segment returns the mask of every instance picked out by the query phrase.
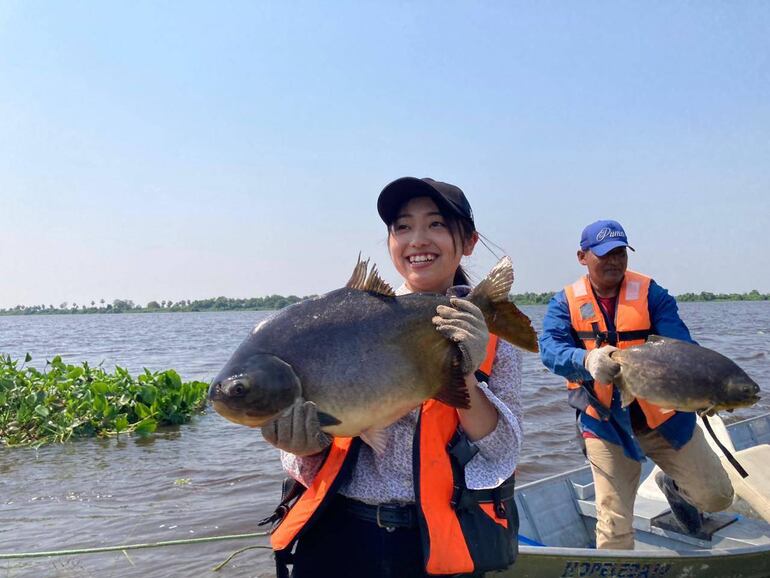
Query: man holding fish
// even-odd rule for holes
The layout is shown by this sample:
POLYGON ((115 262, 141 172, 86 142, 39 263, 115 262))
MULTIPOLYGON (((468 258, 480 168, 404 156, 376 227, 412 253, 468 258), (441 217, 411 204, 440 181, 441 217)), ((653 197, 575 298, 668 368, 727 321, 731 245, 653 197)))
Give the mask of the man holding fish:
POLYGON ((674 297, 648 277, 627 269, 629 244, 624 229, 617 221, 601 220, 586 226, 576 256, 588 273, 555 295, 549 304, 540 341, 542 361, 548 369, 568 380, 569 404, 578 410, 578 427, 594 477, 597 514, 596 548, 634 549, 633 508, 643 460, 648 455, 663 471, 655 478, 683 530, 695 535, 702 527, 702 511, 720 511, 732 505, 733 491, 729 478, 695 422, 695 409, 707 411, 747 404, 750 399, 756 400, 757 386, 732 362, 695 344, 679 315, 674 297), (726 367, 721 382, 701 369, 715 367, 726 367))

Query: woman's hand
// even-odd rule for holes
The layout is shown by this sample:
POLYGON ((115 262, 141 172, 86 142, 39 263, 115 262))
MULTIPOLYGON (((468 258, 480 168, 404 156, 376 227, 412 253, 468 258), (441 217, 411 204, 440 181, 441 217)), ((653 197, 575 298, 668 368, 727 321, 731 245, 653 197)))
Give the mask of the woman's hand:
POLYGON ((317 413, 317 407, 315 403, 298 398, 291 407, 275 420, 261 428, 264 439, 281 450, 300 456, 305 456, 318 453, 331 444, 331 437, 320 429, 320 425, 317 413))
POLYGON ((456 343, 462 354, 462 370, 464 375, 472 374, 479 368, 486 355, 486 349, 489 338, 489 333, 481 310, 468 300, 457 298, 450 298, 451 307, 440 304, 435 311, 439 314, 431 319, 438 331, 445 337, 456 343))

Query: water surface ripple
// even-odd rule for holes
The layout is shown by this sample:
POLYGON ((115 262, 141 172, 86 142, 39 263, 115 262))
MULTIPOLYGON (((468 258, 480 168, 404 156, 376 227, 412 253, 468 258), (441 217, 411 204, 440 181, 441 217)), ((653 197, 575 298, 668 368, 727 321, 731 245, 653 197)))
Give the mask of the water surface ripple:
MULTIPOLYGON (((21 552, 152 542, 260 531, 255 524, 277 503, 282 476, 276 451, 262 440, 259 432, 230 423, 209 411, 186 425, 161 431, 145 440, 129 436, 105 440, 89 439, 38 449, 0 449, 0 553, 21 552)), ((84 360, 112 369, 117 363, 135 374, 145 367, 155 370, 174 368, 186 378, 209 381, 252 327, 267 314, 259 312, 191 313, 0 317, 0 351, 21 359, 28 351, 39 368, 56 353, 74 364, 84 360)), ((239 547, 267 542, 260 539, 82 556, 0 561, 0 578, 53 576, 114 578, 216 576, 210 569, 239 547)), ((574 414, 566 404, 563 381, 546 371, 535 354, 524 355, 523 405, 525 412, 525 440, 518 478, 520 484, 584 464, 574 439, 574 414)), ((729 303, 683 303, 679 309, 699 343, 735 359, 766 391, 770 391, 770 302, 733 302, 729 303)), ((227 578, 274 576, 268 550, 251 550, 234 559, 219 575, 227 578)), ((726 415, 728 422, 770 411, 767 393, 757 406, 726 415)), ((523 307, 539 331, 545 306, 523 307)))

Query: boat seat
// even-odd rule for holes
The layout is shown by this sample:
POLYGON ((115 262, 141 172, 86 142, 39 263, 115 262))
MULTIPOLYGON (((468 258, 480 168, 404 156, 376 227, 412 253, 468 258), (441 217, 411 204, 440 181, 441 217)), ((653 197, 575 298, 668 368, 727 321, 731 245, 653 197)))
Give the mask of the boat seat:
MULTIPOLYGON (((666 503, 666 499, 654 480, 656 473, 661 470, 656 464, 639 486, 637 495, 641 497, 666 503)), ((714 432, 722 444, 734 455, 736 450, 724 423, 717 414, 708 418, 710 424, 714 432)), ((706 440, 717 455, 723 458, 723 454, 716 443, 703 425, 701 419, 697 419, 696 423, 701 429, 706 440)))
MULTIPOLYGON (((736 451, 722 419, 715 415, 709 418, 709 422, 720 441, 732 454, 749 474, 748 478, 742 478, 731 464, 703 426, 700 418, 696 422, 703 430, 706 439, 712 448, 719 457, 724 468, 731 480, 736 496, 744 500, 765 520, 770 522, 770 444, 764 443, 736 451)), ((655 482, 654 477, 659 468, 655 466, 639 487, 638 496, 643 498, 665 502, 665 498, 655 482)))
POLYGON ((762 444, 733 453, 736 459, 749 475, 747 478, 742 478, 733 466, 722 456, 722 463, 730 478, 736 495, 746 501, 765 521, 770 522, 770 444, 762 444))

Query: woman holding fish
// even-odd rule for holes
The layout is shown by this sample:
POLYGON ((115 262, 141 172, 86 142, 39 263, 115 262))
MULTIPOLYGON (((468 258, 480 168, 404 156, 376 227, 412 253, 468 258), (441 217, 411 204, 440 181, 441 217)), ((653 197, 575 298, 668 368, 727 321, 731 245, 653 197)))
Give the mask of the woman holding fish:
POLYGON ((627 270, 627 237, 621 225, 612 220, 594 222, 584 229, 577 257, 588 273, 555 295, 548 306, 540 342, 542 360, 547 368, 568 380, 569 404, 578 410, 580 435, 593 472, 597 511, 596 548, 629 549, 634 548, 633 509, 643 461, 647 455, 663 470, 655 479, 668 500, 675 517, 686 533, 697 534, 703 525, 700 511, 720 511, 731 505, 733 492, 730 480, 696 424, 694 411, 727 402, 739 404, 756 395, 756 385, 738 368, 714 352, 694 346, 688 329, 680 318, 674 298, 647 276, 627 270), (718 375, 728 378, 724 383, 716 383, 718 375))
MULTIPOLYGON (((515 561, 518 520, 513 494, 513 478, 522 437, 520 396, 521 353, 491 332, 532 351, 536 349, 536 337, 528 321, 507 298, 513 277, 509 259, 505 259, 472 291, 459 261, 472 253, 478 238, 470 205, 460 188, 430 179, 405 177, 386 186, 378 199, 378 211, 388 228, 388 245, 391 258, 404 283, 395 293, 361 262, 345 289, 328 294, 330 299, 366 299, 367 318, 346 325, 348 331, 363 331, 344 347, 353 348, 347 367, 338 371, 338 382, 369 365, 375 367, 342 392, 346 400, 334 400, 310 384, 322 369, 298 376, 303 392, 280 416, 261 428, 265 439, 282 450, 282 463, 289 474, 300 483, 301 498, 288 505, 272 537, 280 575, 288 576, 286 564, 293 564, 293 577, 420 577, 432 575, 482 575, 484 571, 505 568, 515 561), (380 401, 357 413, 349 409, 375 390, 380 401), (370 347, 360 344, 377 337, 370 347)), ((231 382, 226 379, 217 382, 219 391, 228 390, 231 382)))

